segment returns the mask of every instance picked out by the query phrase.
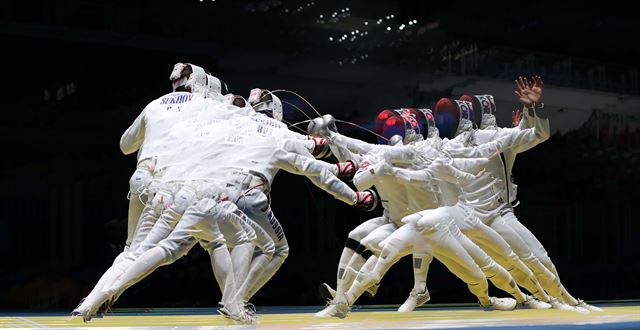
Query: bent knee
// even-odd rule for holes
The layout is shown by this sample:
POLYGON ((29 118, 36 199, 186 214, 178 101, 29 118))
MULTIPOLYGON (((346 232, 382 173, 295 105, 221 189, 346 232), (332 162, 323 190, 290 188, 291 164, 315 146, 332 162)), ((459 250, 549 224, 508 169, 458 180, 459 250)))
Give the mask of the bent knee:
POLYGON ((286 244, 279 246, 275 247, 274 256, 274 257, 278 257, 284 259, 285 259, 288 257, 289 253, 289 248, 288 244, 286 244))
POLYGON ((194 202, 195 198, 195 192, 191 189, 185 189, 183 188, 176 194, 169 208, 178 215, 183 215, 188 207, 194 202))
POLYGON ((501 273, 501 271, 502 267, 500 266, 490 258, 483 258, 482 260, 478 260, 476 261, 480 267, 480 268, 484 274, 488 277, 492 277, 500 273, 501 273))
POLYGON ((355 229, 349 232, 348 237, 349 238, 358 242, 360 242, 368 233, 362 230, 360 230, 357 228, 355 228, 355 229))
POLYGON ((486 277, 484 273, 480 270, 478 269, 479 270, 469 273, 466 278, 465 283, 472 285, 477 285, 481 284, 486 283, 486 277))
POLYGON ((271 258, 274 256, 276 250, 273 241, 271 241, 264 243, 260 248, 263 252, 263 253, 271 258))
POLYGON ((144 189, 148 187, 152 179, 152 175, 150 171, 145 169, 137 169, 130 178, 129 181, 130 191, 132 195, 139 195, 144 189))
POLYGON ((159 190, 154 196, 151 202, 151 206, 155 211, 163 210, 173 203, 173 196, 169 191, 163 190, 159 190))
POLYGON ((215 236, 210 240, 206 241, 200 241, 199 243, 202 248, 206 250, 210 254, 215 250, 222 247, 227 248, 227 242, 224 236, 220 234, 215 236))
POLYGON ((381 250, 382 250, 379 245, 381 241, 382 240, 376 239, 370 239, 364 238, 366 239, 361 240, 361 245, 371 252, 376 255, 380 255, 381 250))
POLYGON ((520 260, 522 260, 527 266, 532 265, 536 265, 541 263, 540 261, 533 253, 529 252, 530 253, 524 254, 519 256, 520 260))

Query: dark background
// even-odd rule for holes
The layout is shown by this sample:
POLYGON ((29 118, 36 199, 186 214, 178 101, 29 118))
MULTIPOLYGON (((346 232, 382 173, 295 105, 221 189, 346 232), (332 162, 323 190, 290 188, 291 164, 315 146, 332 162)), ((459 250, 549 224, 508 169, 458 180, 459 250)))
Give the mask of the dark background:
MULTIPOLYGON (((190 62, 203 66, 227 82, 232 92, 246 96, 251 88, 288 89, 303 95, 321 112, 370 127, 372 118, 382 109, 413 106, 430 107, 440 98, 463 94, 496 94, 499 122, 506 124, 517 101, 513 96, 513 79, 520 74, 542 74, 546 84, 544 100, 551 114, 553 136, 546 142, 519 157, 514 172, 520 191, 516 214, 546 247, 560 272, 564 285, 576 296, 587 300, 640 298, 637 206, 640 144, 638 65, 638 21, 630 5, 584 1, 575 5, 558 2, 501 4, 417 1, 262 1, 200 0, 151 1, 11 0, 0 3, 0 40, 3 50, 0 134, 3 152, 1 159, 0 302, 1 310, 71 310, 88 291, 122 248, 125 240, 128 180, 135 167, 135 157, 120 154, 118 138, 148 102, 170 91, 168 76, 175 62, 190 62)), ((273 187, 273 206, 290 242, 291 254, 277 275, 253 298, 256 305, 321 305, 316 286, 325 280, 334 285, 337 260, 348 231, 382 210, 364 213, 337 202, 301 178, 282 173, 273 187)), ((114 307, 216 306, 219 296, 206 253, 197 247, 186 258, 160 269, 125 293, 114 307)), ((428 282, 433 302, 474 302, 465 285, 434 261, 428 282)), ((362 303, 402 303, 413 284, 409 261, 403 260, 387 275, 375 300, 363 298, 362 303)), ((372 136, 351 126, 338 127, 344 134, 373 141, 372 136)), ((290 106, 285 106, 285 118, 292 123, 306 118, 290 106)), ((301 106, 310 115, 314 112, 297 98, 281 93, 282 99, 301 106)))

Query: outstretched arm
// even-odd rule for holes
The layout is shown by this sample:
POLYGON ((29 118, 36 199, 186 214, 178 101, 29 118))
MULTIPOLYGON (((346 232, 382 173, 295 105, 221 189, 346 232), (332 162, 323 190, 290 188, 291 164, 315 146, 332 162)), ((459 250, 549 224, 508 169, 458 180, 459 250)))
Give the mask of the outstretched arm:
POLYGON ((309 151, 311 152, 313 156, 319 159, 324 158, 330 157, 332 154, 330 149, 329 142, 325 138, 321 137, 313 137, 315 136, 301 134, 297 132, 292 131, 288 131, 289 135, 288 138, 296 140, 305 141, 309 147, 309 151))
POLYGON ((509 129, 509 134, 505 134, 501 137, 495 140, 477 147, 480 150, 484 150, 484 152, 489 152, 492 150, 502 153, 510 149, 517 152, 528 149, 540 142, 537 142, 543 139, 543 130, 533 127, 535 128, 519 129, 509 129))
POLYGON ((309 123, 307 130, 310 135, 325 138, 329 143, 332 153, 342 162, 349 160, 353 160, 359 162, 361 161, 360 156, 369 152, 379 146, 339 134, 335 125, 335 118, 330 115, 325 115, 321 117, 315 118, 309 123))
MULTIPOLYGON (((308 152, 294 152, 288 151, 280 147, 276 153, 277 161, 274 166, 291 173, 306 176, 311 182, 337 199, 342 201, 350 205, 355 205, 363 208, 367 211, 368 204, 362 204, 365 199, 370 200, 372 196, 367 195, 372 193, 355 192, 346 184, 337 178, 332 167, 333 165, 317 160, 308 154, 308 152)), ((373 207, 376 207, 374 202, 373 207)))
MULTIPOLYGON (((430 164, 427 168, 419 170, 411 170, 394 167, 390 169, 400 180, 407 182, 411 184, 422 185, 428 184, 435 180, 440 180, 452 183, 464 185, 470 183, 483 173, 483 171, 481 171, 476 175, 461 170, 455 167, 453 161, 448 161, 444 159, 437 159, 430 164)), ((475 162, 476 167, 488 162, 487 158, 475 158, 473 159, 469 159, 469 162, 475 162)))

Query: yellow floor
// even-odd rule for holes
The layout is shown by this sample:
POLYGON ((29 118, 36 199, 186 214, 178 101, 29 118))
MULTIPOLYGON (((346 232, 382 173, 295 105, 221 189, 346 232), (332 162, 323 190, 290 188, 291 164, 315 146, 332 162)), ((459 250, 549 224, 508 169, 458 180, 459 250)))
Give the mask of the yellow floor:
POLYGON ((0 327, 13 328, 80 328, 109 327, 113 328, 136 327, 172 327, 243 328, 288 329, 312 328, 333 329, 381 329, 400 328, 423 329, 500 326, 541 325, 599 325, 624 322, 640 322, 640 306, 626 306, 622 307, 606 307, 604 312, 584 315, 573 312, 564 312, 556 310, 533 310, 525 309, 506 312, 456 308, 448 309, 428 309, 405 314, 393 312, 355 312, 345 319, 318 319, 307 313, 281 314, 262 314, 257 326, 238 326, 219 316, 199 315, 130 315, 119 313, 95 319, 88 323, 83 323, 81 319, 71 319, 66 316, 46 316, 0 317, 0 327))

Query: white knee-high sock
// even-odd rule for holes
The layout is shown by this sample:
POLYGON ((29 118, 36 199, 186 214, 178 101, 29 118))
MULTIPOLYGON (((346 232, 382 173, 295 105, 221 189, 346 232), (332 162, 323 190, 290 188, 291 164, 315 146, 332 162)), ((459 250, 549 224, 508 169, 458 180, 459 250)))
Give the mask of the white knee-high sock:
POLYGON ((376 256, 371 256, 363 266, 361 270, 346 294, 349 305, 353 305, 358 298, 363 294, 366 289, 380 281, 386 271, 391 267, 392 263, 389 263, 382 261, 376 256))
POLYGON ((414 284, 414 290, 418 292, 426 292, 426 282, 430 264, 433 260, 433 256, 429 254, 423 254, 413 253, 413 262, 414 284))
POLYGON ((344 265, 344 269, 341 281, 336 288, 337 292, 346 292, 352 284, 357 274, 361 269, 367 260, 359 253, 353 253, 349 261, 345 267, 344 265))
POLYGON ((249 288, 249 290, 245 296, 245 300, 249 300, 259 290, 274 276, 277 271, 282 265, 286 259, 287 255, 278 254, 273 256, 271 260, 266 266, 264 270, 260 276, 254 282, 249 288))
POLYGON ((340 257, 339 262, 336 281, 336 289, 339 291, 341 287, 344 291, 344 287, 341 283, 344 277, 346 269, 351 259, 355 252, 353 249, 345 247, 342 252, 340 257))
POLYGON ((239 244, 233 248, 230 254, 233 264, 234 279, 237 284, 243 283, 246 277, 253 254, 254 253, 255 245, 250 242, 239 244))
POLYGON ((268 256, 264 254, 259 254, 261 255, 254 256, 251 262, 250 268, 243 282, 239 286, 236 294, 238 299, 245 301, 249 301, 248 293, 253 286, 258 281, 265 270, 267 266, 271 261, 268 256))
POLYGON ((212 269, 215 277, 220 287, 222 293, 222 297, 221 301, 226 304, 233 296, 236 291, 236 285, 232 259, 226 245, 221 245, 209 252, 210 254, 212 269))

